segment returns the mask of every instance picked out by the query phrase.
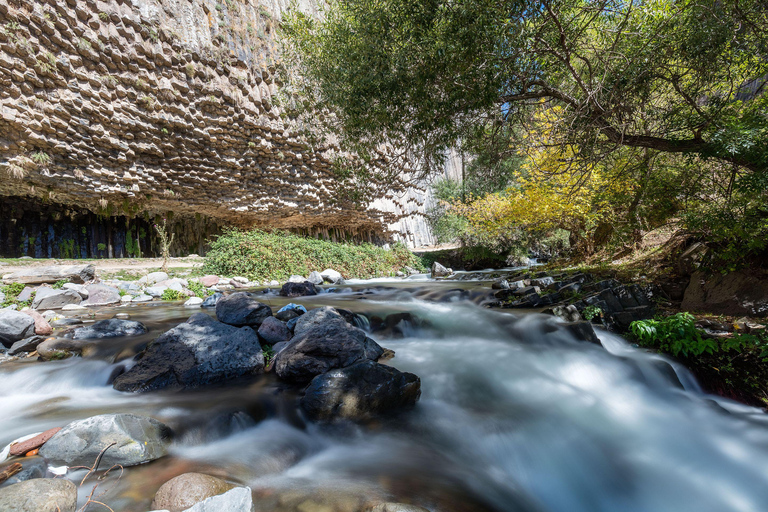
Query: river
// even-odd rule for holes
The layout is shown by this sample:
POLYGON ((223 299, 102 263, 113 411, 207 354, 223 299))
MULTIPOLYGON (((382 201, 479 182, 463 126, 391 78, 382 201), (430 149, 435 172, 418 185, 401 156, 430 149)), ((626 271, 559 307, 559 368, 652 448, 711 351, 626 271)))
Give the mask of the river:
MULTIPOLYGON (((145 323, 151 332, 143 337, 102 341, 82 357, 45 363, 31 359, 0 363, 0 447, 21 436, 108 411, 151 415, 171 426, 177 432, 169 457, 125 471, 119 479, 113 474, 101 484, 107 492, 101 499, 115 510, 145 512, 160 484, 188 470, 206 472, 252 487, 258 510, 352 511, 381 500, 414 503, 434 511, 617 512, 763 512, 768 510, 768 417, 759 410, 703 393, 689 372, 672 361, 633 347, 614 333, 598 332, 604 347, 574 339, 551 317, 529 312, 494 311, 478 305, 489 292, 489 281, 437 282, 417 279, 409 281, 357 282, 340 291, 291 300, 308 306, 330 305, 349 309, 369 319, 407 311, 425 322, 420 326, 402 323, 399 335, 371 335, 383 346, 397 353, 387 364, 420 375, 423 395, 415 408, 365 425, 320 426, 303 421, 294 399, 271 374, 212 389, 170 393, 129 394, 115 391, 108 383, 116 368, 129 363, 136 350, 160 333, 188 318, 195 311, 170 303, 101 309, 92 320, 111 317, 117 310, 145 323)), ((276 309, 288 301, 269 293, 262 300, 276 309)))

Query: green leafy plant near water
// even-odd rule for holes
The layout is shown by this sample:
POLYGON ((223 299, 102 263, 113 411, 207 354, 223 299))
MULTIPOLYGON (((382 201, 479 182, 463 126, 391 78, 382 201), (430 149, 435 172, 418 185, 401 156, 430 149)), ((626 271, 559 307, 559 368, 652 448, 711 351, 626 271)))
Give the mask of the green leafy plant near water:
POLYGON ((194 293, 196 297, 204 298, 206 294, 206 290, 203 284, 198 281, 190 281, 189 284, 188 289, 194 293))
POLYGON ((768 402, 768 338, 768 333, 764 330, 751 333, 737 333, 730 337, 707 339, 695 325, 695 318, 689 313, 683 312, 665 318, 632 322, 630 326, 630 335, 642 346, 665 352, 678 358, 694 373, 706 390, 757 406, 765 406, 768 402))
POLYGON ((5 294, 5 298, 2 303, 2 307, 7 307, 15 304, 19 309, 30 306, 34 298, 34 291, 29 300, 24 301, 20 301, 17 299, 18 295, 22 292, 25 287, 24 283, 12 283, 3 287, 0 285, 0 291, 5 294))
POLYGON ((168 289, 164 290, 162 296, 161 295, 162 300, 167 301, 174 301, 181 300, 184 296, 182 292, 168 288, 168 289))
POLYGON ((630 326, 630 331, 640 345, 653 347, 676 356, 681 354, 685 356, 695 356, 705 353, 711 354, 718 348, 716 343, 710 339, 704 339, 695 325, 695 318, 690 313, 682 312, 662 319, 642 320, 633 322, 630 326))
POLYGON ((242 275, 252 279, 285 279, 294 274, 307 276, 311 271, 320 271, 331 267, 346 277, 366 278, 392 275, 407 266, 423 270, 422 262, 402 244, 396 244, 389 250, 366 243, 359 244, 338 243, 304 237, 287 232, 275 231, 270 233, 259 230, 243 231, 231 229, 226 231, 211 242, 211 248, 206 257, 204 272, 227 275, 242 275))

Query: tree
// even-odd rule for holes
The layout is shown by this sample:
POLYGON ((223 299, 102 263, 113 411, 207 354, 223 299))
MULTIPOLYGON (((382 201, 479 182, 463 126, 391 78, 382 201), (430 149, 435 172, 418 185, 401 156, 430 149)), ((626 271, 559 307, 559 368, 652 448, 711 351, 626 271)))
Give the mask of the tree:
POLYGON ((729 162, 754 173, 765 174, 768 163, 768 96, 764 92, 768 78, 768 10, 760 0, 345 0, 332 2, 322 21, 298 13, 284 23, 300 68, 292 72, 305 80, 303 89, 311 108, 334 112, 329 118, 348 145, 373 153, 384 144, 403 149, 403 157, 418 160, 427 171, 440 163, 446 149, 480 130, 491 133, 498 125, 527 123, 534 110, 559 106, 560 118, 552 130, 553 142, 580 148, 574 158, 596 160, 623 146, 729 162))

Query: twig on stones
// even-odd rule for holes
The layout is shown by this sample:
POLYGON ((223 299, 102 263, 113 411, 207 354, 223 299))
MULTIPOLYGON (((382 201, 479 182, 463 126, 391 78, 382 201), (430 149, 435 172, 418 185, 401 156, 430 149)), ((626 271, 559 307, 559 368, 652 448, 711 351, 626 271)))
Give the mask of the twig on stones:
POLYGON ((23 467, 20 463, 14 463, 3 469, 0 473, 0 483, 2 483, 21 471, 22 471, 23 467))

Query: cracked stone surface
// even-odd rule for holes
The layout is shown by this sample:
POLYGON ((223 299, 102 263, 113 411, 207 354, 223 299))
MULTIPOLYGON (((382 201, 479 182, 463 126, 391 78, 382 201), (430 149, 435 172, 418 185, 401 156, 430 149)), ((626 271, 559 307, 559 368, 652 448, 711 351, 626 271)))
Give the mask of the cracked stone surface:
MULTIPOLYGON (((133 215, 171 211, 180 216, 203 216, 229 225, 287 228, 312 234, 347 233, 398 238, 416 246, 433 242, 421 213, 429 199, 426 189, 406 184, 386 191, 367 205, 356 206, 341 199, 331 175, 335 146, 310 148, 276 102, 281 86, 274 74, 280 58, 273 30, 288 2, 283 0, 256 2, 217 2, 209 0, 47 0, 0 1, 0 177, 0 196, 24 197, 61 203, 107 215, 133 215)), ((317 12, 314 0, 300 2, 300 9, 317 12)))

